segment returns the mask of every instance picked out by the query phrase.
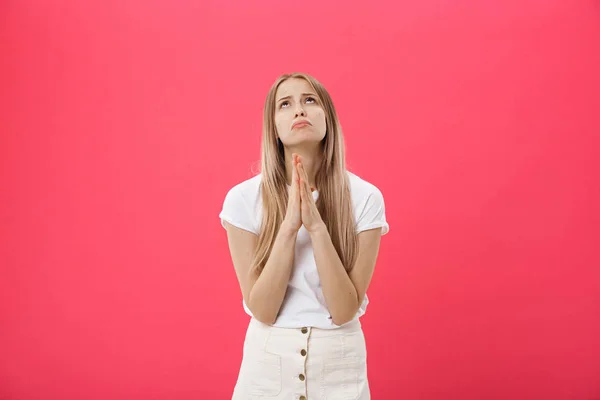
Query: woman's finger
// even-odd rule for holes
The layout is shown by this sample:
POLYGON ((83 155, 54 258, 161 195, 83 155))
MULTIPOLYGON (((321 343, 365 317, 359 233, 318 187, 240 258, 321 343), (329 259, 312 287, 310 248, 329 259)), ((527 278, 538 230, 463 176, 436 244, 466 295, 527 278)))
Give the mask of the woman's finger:
POLYGON ((298 159, 298 155, 294 156, 293 180, 293 184, 297 194, 297 198, 300 198, 299 194, 300 184, 299 186, 300 179, 300 175, 298 171, 298 163, 299 165, 298 159))
POLYGON ((293 180, 296 176, 297 178, 297 164, 296 157, 294 154, 292 157, 293 170, 292 176, 293 180))
POLYGON ((299 183, 299 188, 298 188, 301 200, 304 200, 304 196, 302 188, 302 181, 300 178, 299 183))
MULTIPOLYGON (((306 203, 308 200, 309 202, 308 194, 306 191, 308 186, 307 182, 304 178, 305 174, 303 173, 301 173, 302 177, 300 179, 301 183, 300 188, 301 193, 301 197, 304 203, 306 203)), ((302 168, 301 164, 300 163, 300 168, 302 168)))
POLYGON ((301 162, 298 162, 297 165, 297 172, 300 177, 300 179, 304 180, 305 178, 303 171, 303 166, 301 162))
POLYGON ((305 170, 303 165, 301 164, 300 164, 302 175, 304 179, 305 184, 304 187, 305 190, 309 190, 309 186, 308 181, 306 170, 305 170))

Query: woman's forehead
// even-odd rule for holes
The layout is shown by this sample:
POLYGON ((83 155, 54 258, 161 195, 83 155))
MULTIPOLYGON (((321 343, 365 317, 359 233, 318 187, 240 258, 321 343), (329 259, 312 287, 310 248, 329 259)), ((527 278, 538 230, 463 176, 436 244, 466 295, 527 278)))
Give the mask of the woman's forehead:
POLYGON ((306 80, 299 78, 290 78, 280 84, 277 90, 277 97, 278 99, 282 97, 295 95, 307 93, 314 93, 314 91, 310 84, 306 80))

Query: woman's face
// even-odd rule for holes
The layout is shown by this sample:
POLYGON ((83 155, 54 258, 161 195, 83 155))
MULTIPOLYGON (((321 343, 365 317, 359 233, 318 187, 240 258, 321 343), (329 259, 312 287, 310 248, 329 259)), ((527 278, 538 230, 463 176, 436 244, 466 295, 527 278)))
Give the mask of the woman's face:
POLYGON ((278 136, 284 145, 288 147, 304 143, 319 143, 324 139, 326 131, 326 122, 325 113, 321 105, 321 101, 310 85, 306 80, 298 78, 291 78, 281 83, 276 92, 275 117, 275 124, 278 136))

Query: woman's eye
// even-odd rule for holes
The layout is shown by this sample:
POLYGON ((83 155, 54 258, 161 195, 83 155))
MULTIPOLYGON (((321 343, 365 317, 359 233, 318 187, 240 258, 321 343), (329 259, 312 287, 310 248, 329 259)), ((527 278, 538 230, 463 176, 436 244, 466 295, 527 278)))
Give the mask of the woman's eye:
POLYGON ((316 102, 316 100, 312 97, 307 97, 306 100, 307 102, 311 101, 312 102, 316 102))
POLYGON ((281 103, 280 106, 282 109, 285 105, 286 107, 289 103, 286 101, 285 101, 281 103))

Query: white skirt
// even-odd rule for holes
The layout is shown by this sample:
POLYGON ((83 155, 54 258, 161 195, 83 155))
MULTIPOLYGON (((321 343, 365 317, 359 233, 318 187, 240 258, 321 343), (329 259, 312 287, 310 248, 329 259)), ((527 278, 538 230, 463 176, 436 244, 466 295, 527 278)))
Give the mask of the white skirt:
POLYGON ((370 400, 370 393, 367 376, 365 339, 359 319, 337 329, 328 330, 308 327, 295 329, 274 327, 263 324, 252 317, 249 324, 244 343, 242 361, 232 400, 255 400, 259 399, 284 400, 370 400))

